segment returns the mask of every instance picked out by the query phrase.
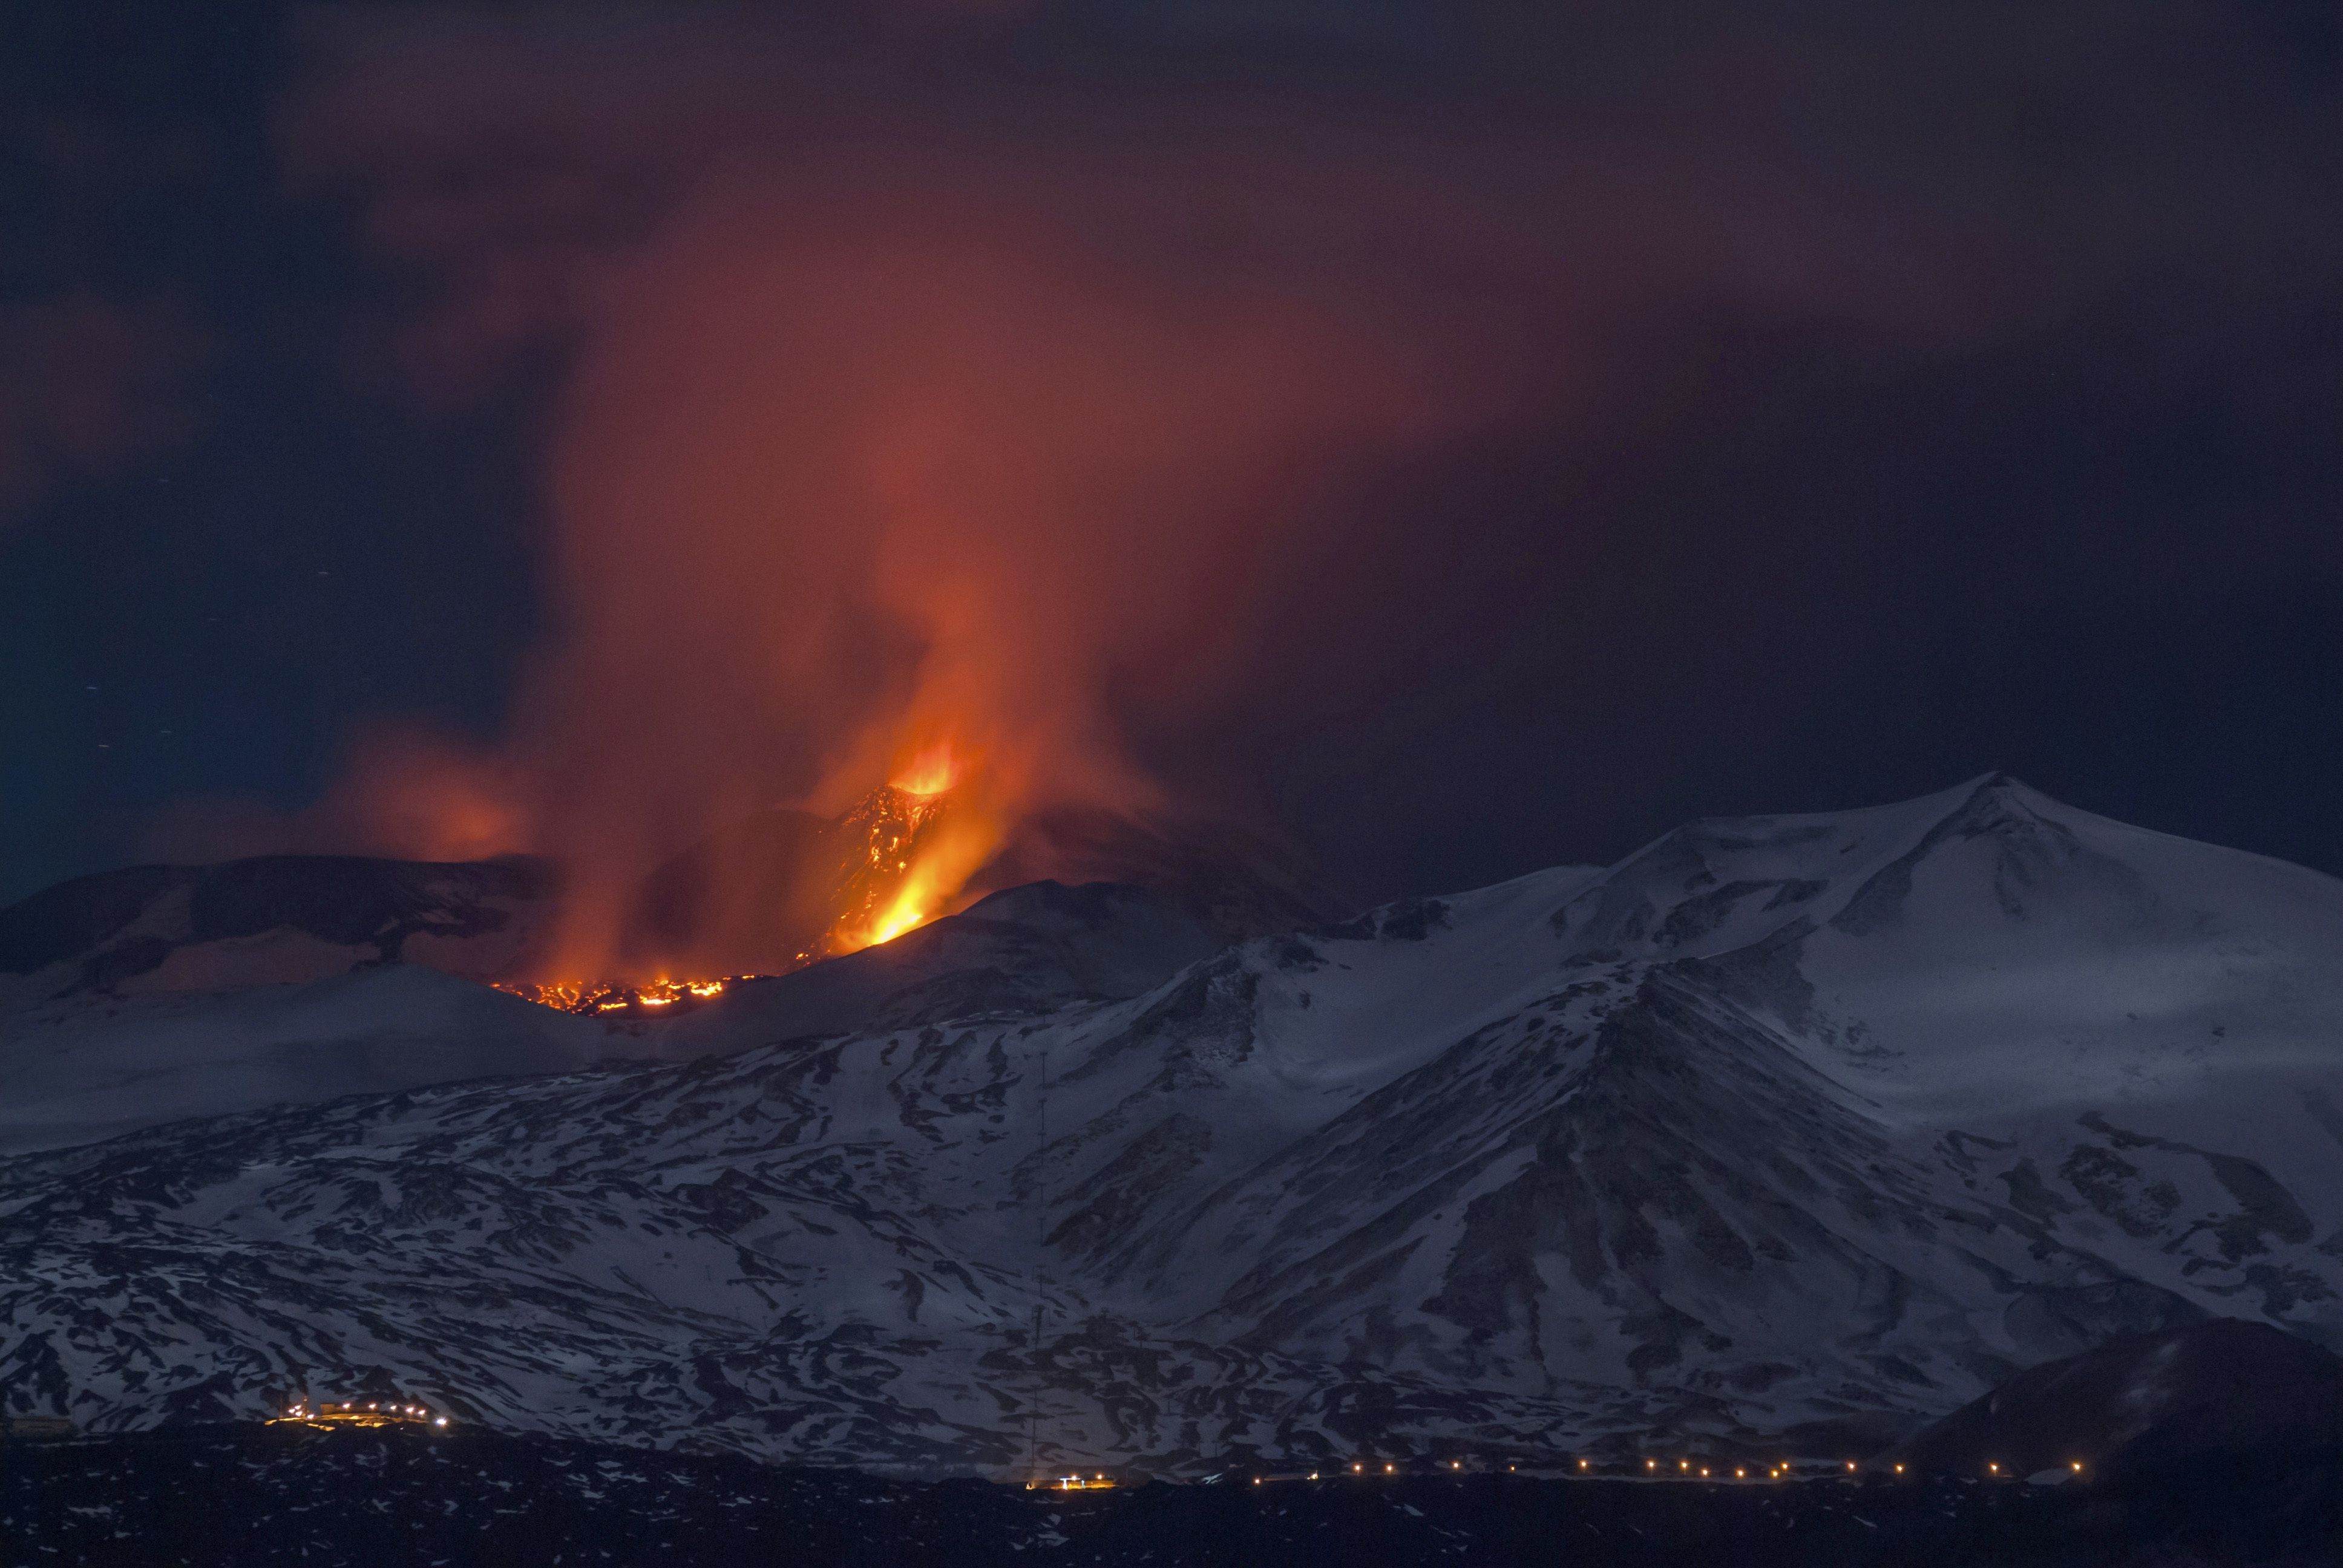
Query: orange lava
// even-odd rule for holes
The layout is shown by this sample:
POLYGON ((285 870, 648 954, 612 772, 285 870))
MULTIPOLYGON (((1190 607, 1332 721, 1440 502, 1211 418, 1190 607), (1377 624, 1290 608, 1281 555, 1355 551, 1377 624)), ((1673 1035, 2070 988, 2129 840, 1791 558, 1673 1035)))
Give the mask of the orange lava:
POLYGON ((1001 840, 1002 825, 990 800, 983 759, 947 739, 920 747, 893 770, 890 784, 867 798, 848 819, 848 827, 867 833, 863 869, 847 880, 840 914, 825 942, 825 956, 847 953, 890 941, 948 912, 955 897, 1001 840))
POLYGON ((653 1015, 720 996, 731 980, 751 977, 676 980, 663 979, 640 983, 560 981, 539 984, 514 981, 497 981, 495 988, 543 1006, 584 1014, 626 1012, 653 1015))

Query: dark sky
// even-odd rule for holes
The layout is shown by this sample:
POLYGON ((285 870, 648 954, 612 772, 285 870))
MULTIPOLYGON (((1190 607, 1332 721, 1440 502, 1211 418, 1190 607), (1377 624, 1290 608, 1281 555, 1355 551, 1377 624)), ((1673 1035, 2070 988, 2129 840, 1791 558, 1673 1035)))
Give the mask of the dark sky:
POLYGON ((0 16, 0 899, 128 859, 268 846, 380 848, 349 782, 407 744, 531 792, 540 823, 588 779, 628 779, 598 810, 699 819, 809 790, 870 724, 949 694, 1005 711, 1037 759, 1111 753, 1165 795, 1279 819, 1363 890, 1453 889, 1560 860, 1608 860, 1689 816, 1877 804, 2000 768, 2091 811, 2343 870, 2343 12, 2324 4, 1290 5, 305 8, 223 0, 137 7, 24 3, 0 16), (637 755, 601 749, 602 705, 666 710, 637 755), (841 450, 876 442, 882 504, 857 498, 841 450))

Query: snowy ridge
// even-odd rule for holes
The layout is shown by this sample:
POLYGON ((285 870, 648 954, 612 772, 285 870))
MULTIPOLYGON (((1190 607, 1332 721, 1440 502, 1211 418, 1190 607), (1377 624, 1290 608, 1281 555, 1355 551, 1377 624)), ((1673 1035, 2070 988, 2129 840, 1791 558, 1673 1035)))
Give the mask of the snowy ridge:
POLYGON ((573 1016, 421 967, 388 965, 296 983, 224 991, 79 998, 23 1010, 0 1023, 0 1152, 82 1143, 162 1122, 470 1078, 536 1074, 569 1070, 608 1056, 645 1054, 640 1042, 573 1016))
POLYGON ((146 865, 76 878, 0 910, 0 1018, 19 1008, 69 999, 191 991, 314 980, 370 966, 404 962, 487 980, 520 966, 551 916, 557 879, 549 863, 523 857, 457 863, 414 862, 343 856, 277 855, 200 867, 146 865))
POLYGON ((1955 1408, 2010 1372, 2125 1331, 2235 1314, 2343 1342, 2343 884, 2288 866, 2092 819, 1998 777, 1890 809, 1689 825, 1604 872, 1558 871, 1221 951, 1142 995, 804 1040, 748 1034, 732 1054, 260 1110, 0 1163, 0 1385, 12 1410, 63 1412, 100 1429, 241 1412, 377 1376, 503 1426, 837 1462, 1009 1467, 1034 1436, 1046 1457, 1182 1467, 1236 1451, 1307 1456, 1429 1439, 1560 1451, 1652 1432, 1768 1432, 1909 1422, 1955 1408))
POLYGON ((1221 945, 1202 928, 1144 890, 1100 883, 1069 888, 1047 881, 1002 892, 888 944, 785 975, 748 980, 674 1018, 589 1017, 563 1013, 414 964, 374 964, 304 981, 208 990, 80 995, 0 1015, 0 1154, 71 1145, 169 1121, 476 1079, 561 1072, 615 1059, 680 1060, 803 1036, 909 1027, 979 1011, 1038 1015, 1071 1001, 1118 999, 1142 992, 1221 945))

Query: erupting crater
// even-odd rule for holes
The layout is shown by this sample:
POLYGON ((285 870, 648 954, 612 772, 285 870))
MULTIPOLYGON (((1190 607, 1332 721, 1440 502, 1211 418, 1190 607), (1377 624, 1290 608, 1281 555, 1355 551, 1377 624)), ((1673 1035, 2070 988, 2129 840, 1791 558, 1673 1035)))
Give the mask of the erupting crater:
POLYGON ((545 1006, 587 1014, 647 1018, 680 1013, 716 997, 739 980, 781 973, 887 942, 950 911, 957 895, 1001 843, 1003 830, 967 763, 947 745, 920 750, 842 816, 827 821, 811 818, 777 879, 767 868, 747 874, 719 846, 705 847, 693 865, 699 889, 730 890, 713 901, 737 903, 740 885, 757 890, 746 917, 769 938, 751 971, 672 978, 699 969, 684 952, 661 959, 655 978, 498 981, 498 988, 545 1006))

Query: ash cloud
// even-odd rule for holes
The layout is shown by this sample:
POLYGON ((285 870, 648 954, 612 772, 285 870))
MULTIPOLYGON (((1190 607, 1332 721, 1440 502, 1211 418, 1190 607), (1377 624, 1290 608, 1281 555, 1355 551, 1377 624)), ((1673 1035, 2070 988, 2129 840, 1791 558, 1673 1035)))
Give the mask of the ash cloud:
POLYGON ((1791 25, 1722 8, 1676 32, 1612 10, 1390 10, 1327 33, 1301 12, 1221 33, 1150 27, 1107 9, 816 8, 788 21, 735 8, 392 9, 319 15, 280 139, 298 189, 353 201, 375 254, 415 287, 397 354, 418 397, 453 406, 548 363, 546 582, 557 627, 514 699, 504 741, 462 769, 509 782, 493 819, 571 866, 586 893, 573 952, 605 950, 623 892, 679 843, 778 800, 836 807, 909 746, 947 732, 988 758, 1011 811, 1070 801, 1146 810, 1199 792, 1255 800, 1266 743, 1282 687, 1314 685, 1313 705, 1375 704, 1363 639, 1438 655, 1471 617, 1444 585, 1494 576, 1515 618, 1614 573, 1599 535, 1433 508, 1437 523, 1379 520, 1373 497, 1489 448, 1587 451, 1702 393, 1650 356, 1685 319, 1792 322, 1860 362, 1927 362, 1976 354, 2155 285, 2192 301, 2205 330, 2316 272, 2336 249, 2306 162, 2265 156, 2332 106, 2261 95, 2288 61, 2247 25, 2200 13, 1806 10, 1791 25))

